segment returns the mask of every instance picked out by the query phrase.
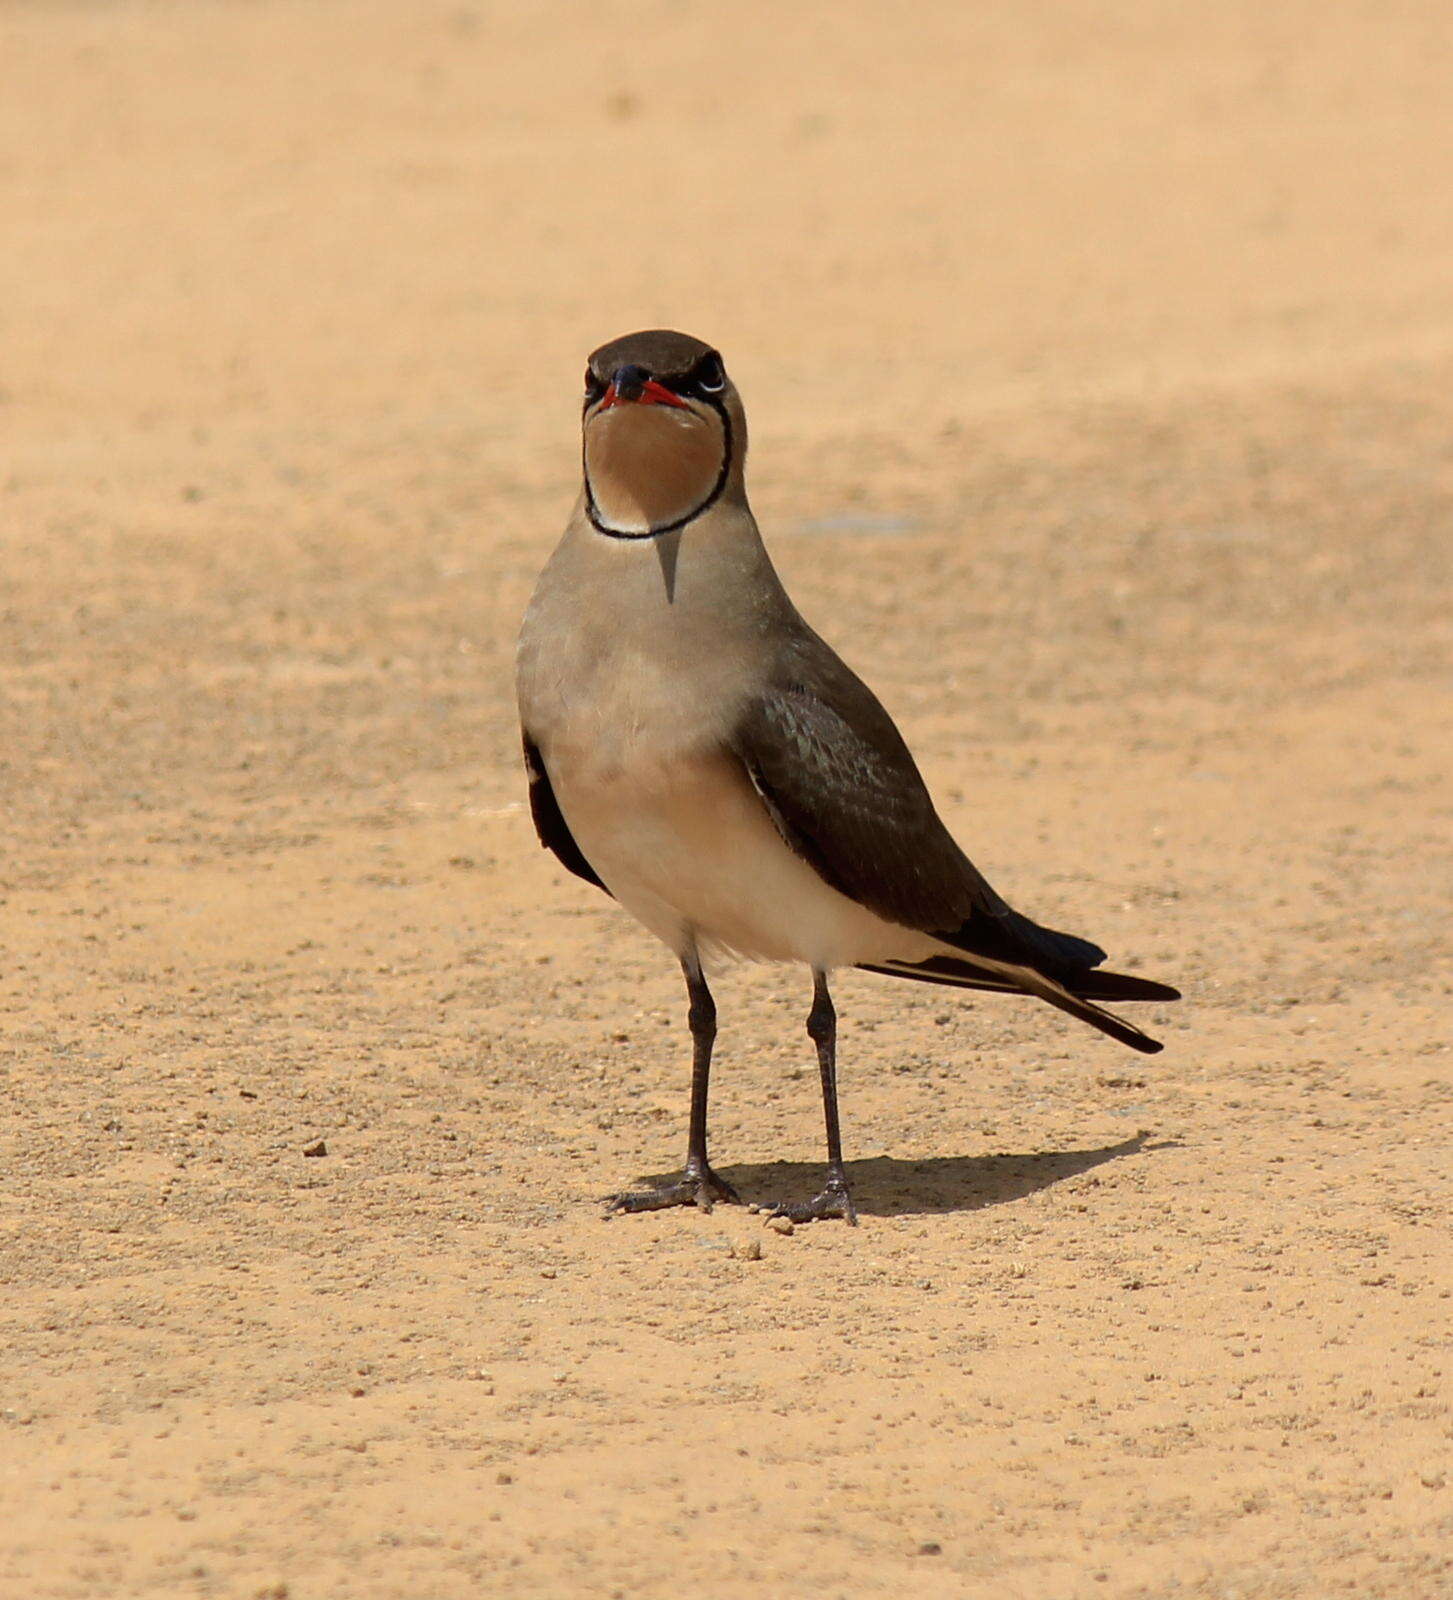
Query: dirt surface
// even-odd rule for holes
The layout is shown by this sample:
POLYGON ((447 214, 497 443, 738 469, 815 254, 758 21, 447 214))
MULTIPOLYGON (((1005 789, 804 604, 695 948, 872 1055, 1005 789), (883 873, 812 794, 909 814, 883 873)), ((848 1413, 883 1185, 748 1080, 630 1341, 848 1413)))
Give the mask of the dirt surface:
MULTIPOLYGON (((1453 299, 1448 6, 1344 3, 889 6, 115 2, 0 10, 0 513, 4 545, 3 1170, 0 1594, 34 1600, 166 1595, 419 1600, 474 1596, 1396 1597, 1453 1596, 1449 662, 1453 299), (863 1225, 776 1232, 737 1209, 602 1221, 599 1196, 680 1161, 686 1106, 684 1000, 669 956, 536 847, 522 803, 509 666, 519 612, 575 494, 578 370, 595 342, 661 322, 719 342, 753 418, 753 500, 790 588, 897 715, 960 839, 1026 911, 1104 942, 1117 965, 1183 984, 1184 1004, 1134 1012, 1169 1048, 1145 1060, 1041 1007, 842 976, 844 1122, 863 1225)), ((822 1149, 802 973, 742 967, 725 978, 713 1138, 723 1172, 756 1200, 812 1193, 822 1149)))

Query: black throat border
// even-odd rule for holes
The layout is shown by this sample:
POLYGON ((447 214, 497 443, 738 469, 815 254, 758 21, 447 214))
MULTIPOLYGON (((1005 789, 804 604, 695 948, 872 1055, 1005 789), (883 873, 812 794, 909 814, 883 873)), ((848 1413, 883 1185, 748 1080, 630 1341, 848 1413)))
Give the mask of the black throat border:
POLYGON ((582 437, 582 476, 584 487, 586 514, 593 528, 602 535, 619 540, 637 541, 653 539, 684 527, 710 509, 719 498, 725 487, 733 465, 734 439, 730 416, 721 400, 711 397, 703 397, 720 418, 723 430, 723 459, 716 481, 706 497, 695 507, 680 517, 669 522, 653 526, 641 532, 628 532, 609 527, 600 518, 594 499, 586 466, 584 441, 582 437))

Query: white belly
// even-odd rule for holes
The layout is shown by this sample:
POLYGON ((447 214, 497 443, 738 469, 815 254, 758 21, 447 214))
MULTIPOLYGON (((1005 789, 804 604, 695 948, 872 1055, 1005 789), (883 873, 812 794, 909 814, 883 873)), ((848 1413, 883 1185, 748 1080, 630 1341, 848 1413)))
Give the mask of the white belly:
POLYGON ((585 856, 619 902, 680 956, 696 949, 707 961, 726 952, 756 960, 798 961, 823 969, 869 961, 922 959, 941 947, 930 937, 882 920, 829 886, 786 846, 744 773, 730 757, 679 759, 654 768, 566 762, 551 775, 563 816, 585 856))

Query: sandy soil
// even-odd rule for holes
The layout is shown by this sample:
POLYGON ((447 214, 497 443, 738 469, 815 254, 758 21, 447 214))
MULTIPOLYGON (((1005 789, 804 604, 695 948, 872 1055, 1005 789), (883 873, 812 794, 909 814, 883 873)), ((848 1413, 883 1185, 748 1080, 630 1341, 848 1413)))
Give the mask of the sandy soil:
MULTIPOLYGON (((1453 47, 1446 4, 938 5, 768 5, 123 1, 0 10, 4 852, 0 1592, 18 1597, 943 1596, 1431 1597, 1453 1595, 1449 669, 1453 244, 1447 106, 1453 47), (1024 908, 1187 990, 1181 1007, 1136 1012, 1169 1046, 1146 1061, 1037 1007, 842 978, 844 1113, 863 1225, 775 1233, 737 1210, 601 1221, 598 1196, 680 1160, 687 1070, 682 995, 666 954, 536 848, 523 808, 508 669, 519 610, 574 496, 576 387, 584 351, 614 333, 664 321, 719 341, 749 402, 756 509, 800 604, 888 700, 971 853, 1024 908)), ((755 1198, 810 1193, 821 1143, 802 974, 745 968, 724 980, 715 1144, 725 1173, 755 1198)))

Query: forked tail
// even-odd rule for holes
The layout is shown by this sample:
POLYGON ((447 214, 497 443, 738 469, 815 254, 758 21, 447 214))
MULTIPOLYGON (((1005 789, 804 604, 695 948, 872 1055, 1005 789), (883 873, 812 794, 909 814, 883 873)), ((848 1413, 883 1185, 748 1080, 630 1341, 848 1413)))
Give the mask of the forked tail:
POLYGON ((1093 1002, 1098 1001, 1174 1001, 1181 996, 1173 987, 1130 975, 1087 969, 1055 979, 1033 968, 1015 963, 936 956, 921 962, 863 963, 861 969, 885 975, 960 988, 1033 995, 1134 1049, 1151 1055, 1164 1048, 1161 1043, 1093 1002))

